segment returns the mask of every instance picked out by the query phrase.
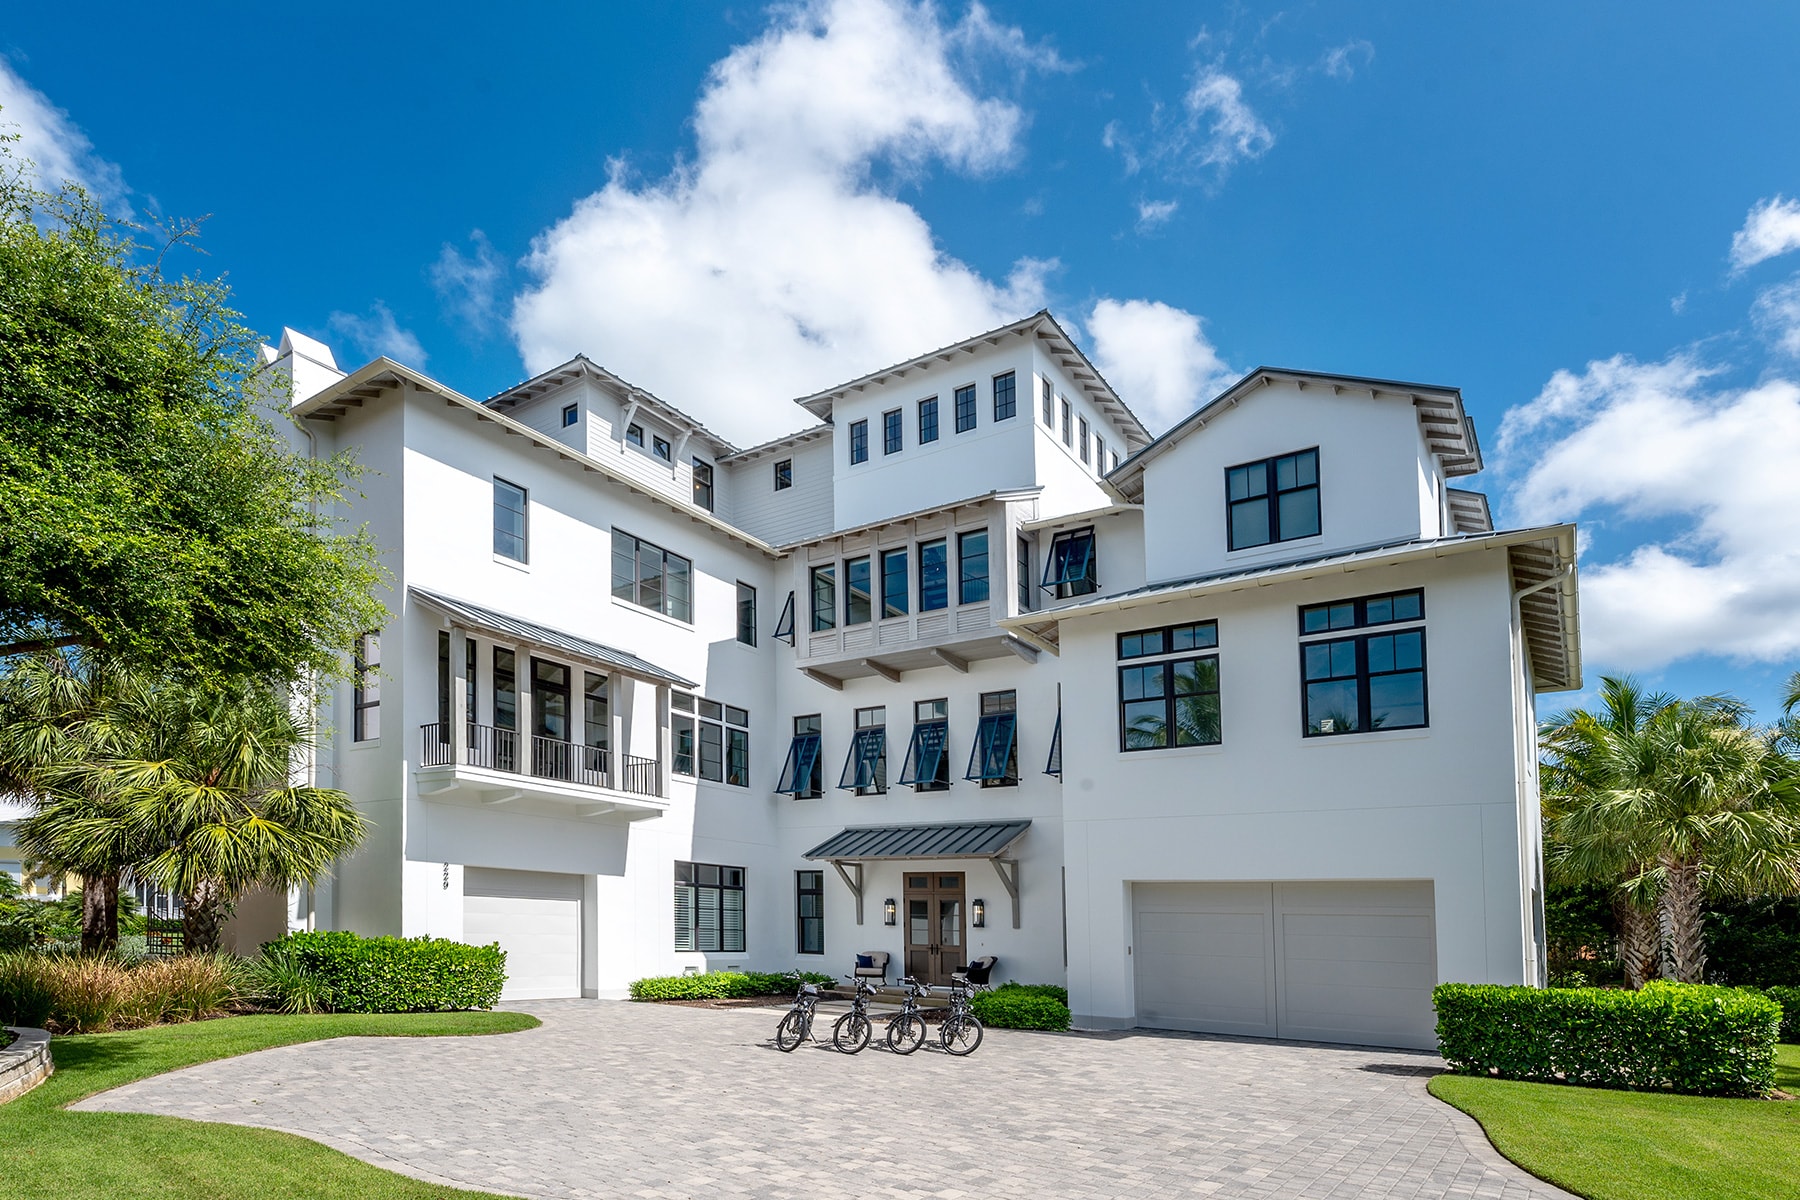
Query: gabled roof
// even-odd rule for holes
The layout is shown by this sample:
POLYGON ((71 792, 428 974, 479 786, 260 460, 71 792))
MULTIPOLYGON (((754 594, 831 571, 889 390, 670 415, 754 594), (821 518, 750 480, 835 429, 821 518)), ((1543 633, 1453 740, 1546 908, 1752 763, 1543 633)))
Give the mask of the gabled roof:
POLYGON ((1009 489, 998 489, 954 501, 933 505, 906 513, 883 517, 858 525, 815 534, 780 547, 784 553, 829 541, 856 536, 886 527, 989 502, 1029 499, 1040 495, 1043 490, 1042 486, 1034 485, 1029 487, 1009 489))
POLYGON ((710 446, 715 457, 733 454, 737 449, 734 445, 673 405, 626 381, 581 354, 572 359, 490 397, 485 403, 490 407, 504 411, 540 397, 578 379, 587 378, 600 383, 624 398, 657 415, 678 429, 690 430, 710 446))
POLYGON ((794 401, 822 420, 830 420, 834 403, 871 387, 939 362, 950 363, 960 354, 974 354, 986 346, 997 346, 1009 337, 1032 338, 1051 355, 1093 404, 1125 431, 1127 449, 1144 445, 1151 439, 1147 430, 1047 309, 1012 323, 926 353, 794 401))
POLYGON ((797 432, 774 438, 762 443, 721 456, 718 460, 721 464, 731 464, 747 462, 764 455, 810 443, 831 435, 833 427, 827 423, 808 427, 797 432))
POLYGON ((1447 488, 1448 506, 1453 527, 1452 532, 1460 534, 1491 532, 1494 528, 1488 497, 1482 493, 1465 489, 1447 488))
POLYGON ((1126 460, 1106 476, 1104 481, 1128 502, 1142 502, 1144 468, 1166 451, 1260 389, 1281 382, 1292 382, 1300 387, 1317 386, 1338 394, 1350 391, 1409 400, 1415 408, 1421 431, 1433 453, 1439 457, 1447 477, 1454 478, 1479 473, 1483 464, 1475 429, 1465 410, 1459 388, 1347 375, 1260 366, 1126 460))
POLYGON ((659 667, 631 653, 508 614, 449 597, 414 585, 408 587, 409 595, 455 620, 489 634, 518 640, 524 643, 562 651, 581 661, 612 668, 633 677, 686 689, 698 688, 697 683, 659 667))

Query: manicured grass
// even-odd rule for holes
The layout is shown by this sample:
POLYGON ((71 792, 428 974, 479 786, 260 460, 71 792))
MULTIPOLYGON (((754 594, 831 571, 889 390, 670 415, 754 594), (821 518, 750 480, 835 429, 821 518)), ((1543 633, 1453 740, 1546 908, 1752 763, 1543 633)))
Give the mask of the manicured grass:
POLYGON ((62 1107, 92 1094, 167 1071, 266 1048, 342 1036, 448 1036, 513 1032, 537 1026, 537 1018, 515 1013, 461 1012, 393 1015, 248 1016, 106 1034, 58 1037, 51 1042, 56 1073, 37 1089, 0 1108, 0 1140, 6 1166, 0 1172, 0 1198, 53 1196, 61 1200, 109 1200, 119 1197, 207 1200, 247 1200, 272 1196, 390 1200, 454 1197, 464 1200, 488 1194, 444 1188, 390 1173, 294 1135, 140 1114, 67 1112, 62 1107))
MULTIPOLYGON (((1444 1074, 1430 1080, 1430 1093, 1476 1118, 1500 1151, 1531 1173, 1592 1200, 1744 1200, 1794 1200, 1800 1196, 1800 1102, 1718 1099, 1559 1086, 1444 1074)), ((1778 1048, 1778 1088, 1800 1094, 1800 1045, 1778 1048)))

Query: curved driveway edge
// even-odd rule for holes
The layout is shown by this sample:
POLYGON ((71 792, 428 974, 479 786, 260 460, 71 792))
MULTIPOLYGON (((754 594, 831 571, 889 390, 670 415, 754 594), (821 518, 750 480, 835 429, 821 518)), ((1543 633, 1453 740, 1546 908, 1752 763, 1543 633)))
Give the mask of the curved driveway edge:
POLYGON ((134 1083, 71 1106, 77 1110, 133 1111, 259 1126, 301 1134, 371 1163, 430 1181, 538 1197, 773 1197, 847 1193, 863 1197, 1402 1197, 1567 1200, 1568 1195, 1504 1160, 1471 1118, 1429 1096, 1424 1083, 1442 1064, 1427 1054, 1145 1032, 1056 1035, 994 1030, 970 1059, 953 1059, 930 1048, 903 1059, 875 1046, 853 1058, 813 1045, 784 1056, 769 1043, 782 1009, 712 1010, 603 1001, 562 1001, 517 1006, 544 1019, 539 1029, 492 1038, 348 1038, 267 1050, 134 1083))

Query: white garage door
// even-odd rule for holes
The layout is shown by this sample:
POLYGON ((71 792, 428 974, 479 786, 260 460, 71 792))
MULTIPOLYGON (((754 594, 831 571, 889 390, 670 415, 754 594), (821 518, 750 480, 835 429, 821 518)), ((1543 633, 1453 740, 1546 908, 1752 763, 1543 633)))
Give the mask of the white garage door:
POLYGON ((464 872, 464 940, 477 946, 497 942, 506 953, 507 980, 501 998, 507 1000, 577 997, 581 996, 581 876, 469 867, 464 872))
POLYGON ((1436 1047, 1430 992, 1436 980, 1433 891, 1429 880, 1294 883, 1163 883, 1134 885, 1135 933, 1133 956, 1140 1026, 1242 1035, 1425 1048, 1436 1047))

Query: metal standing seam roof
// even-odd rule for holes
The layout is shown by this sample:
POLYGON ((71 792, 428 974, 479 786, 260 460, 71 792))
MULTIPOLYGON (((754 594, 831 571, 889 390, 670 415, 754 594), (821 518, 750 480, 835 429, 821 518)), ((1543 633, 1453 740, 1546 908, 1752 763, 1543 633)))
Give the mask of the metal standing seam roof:
POLYGON ((408 586, 410 595, 456 619, 489 633, 564 651, 579 658, 613 667, 628 675, 687 689, 697 688, 698 684, 655 665, 633 654, 514 616, 439 594, 417 586, 408 586))
POLYGON ((848 860, 994 858, 1005 852, 1029 827, 1032 821, 1026 820, 856 827, 848 827, 801 856, 809 860, 848 860))

